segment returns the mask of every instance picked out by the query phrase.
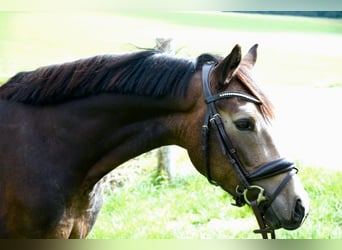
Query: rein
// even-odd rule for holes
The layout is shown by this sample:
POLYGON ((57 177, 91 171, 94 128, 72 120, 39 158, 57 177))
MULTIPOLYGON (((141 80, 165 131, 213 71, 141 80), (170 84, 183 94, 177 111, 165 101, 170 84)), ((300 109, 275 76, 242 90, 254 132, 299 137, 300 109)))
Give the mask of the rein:
POLYGON ((294 167, 294 163, 282 158, 272 161, 264 165, 253 172, 248 172, 238 157, 237 151, 225 130, 221 117, 216 108, 215 102, 222 99, 237 97, 256 104, 261 105, 260 101, 254 97, 246 93, 231 91, 226 91, 212 95, 210 88, 210 73, 215 64, 204 64, 202 70, 202 82, 205 99, 208 108, 202 128, 202 147, 206 168, 207 179, 211 184, 218 185, 211 177, 209 153, 209 133, 211 128, 214 131, 220 144, 223 154, 227 156, 239 178, 239 184, 236 188, 235 201, 235 206, 241 207, 246 204, 251 206, 258 222, 260 229, 254 230, 255 233, 260 233, 264 239, 268 239, 268 234, 270 234, 272 239, 275 239, 275 233, 273 228, 268 227, 265 221, 264 215, 266 210, 270 207, 272 203, 294 174, 298 173, 298 169, 294 167), (272 177, 286 172, 289 172, 272 194, 266 194, 264 188, 260 186, 251 184, 255 181, 272 177))

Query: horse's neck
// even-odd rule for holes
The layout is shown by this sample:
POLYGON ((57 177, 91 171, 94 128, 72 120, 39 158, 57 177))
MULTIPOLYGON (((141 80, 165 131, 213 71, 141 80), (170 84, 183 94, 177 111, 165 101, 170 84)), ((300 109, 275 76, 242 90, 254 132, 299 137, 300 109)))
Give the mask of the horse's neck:
MULTIPOLYGON (((159 99, 159 100, 146 98, 123 96, 118 96, 107 94, 97 96, 85 99, 69 106, 73 107, 69 109, 73 114, 73 120, 82 125, 83 129, 76 130, 79 139, 84 142, 79 145, 91 145, 94 154, 98 159, 94 160, 95 164, 89 165, 90 170, 87 175, 86 182, 92 183, 100 179, 106 173, 122 163, 140 154, 157 147, 169 144, 177 144, 177 134, 181 126, 184 122, 180 116, 184 117, 184 115, 191 105, 185 103, 181 104, 175 101, 159 99), (84 140, 88 137, 88 141, 84 140)), ((89 152, 89 148, 84 148, 84 150, 89 152)))

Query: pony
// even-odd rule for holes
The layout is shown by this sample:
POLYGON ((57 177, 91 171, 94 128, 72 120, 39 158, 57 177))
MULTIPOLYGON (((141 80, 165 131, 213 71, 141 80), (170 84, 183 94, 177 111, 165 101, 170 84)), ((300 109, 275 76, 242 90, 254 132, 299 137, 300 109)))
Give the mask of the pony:
POLYGON ((0 87, 0 238, 85 238, 93 227, 102 203, 96 183, 109 172, 133 157, 163 145, 178 145, 186 149, 194 167, 212 183, 218 185, 234 197, 238 206, 249 204, 256 213, 262 236, 279 228, 292 230, 300 227, 309 212, 309 201, 308 196, 296 173, 297 169, 293 163, 283 158, 277 148, 269 128, 274 117, 273 105, 252 77, 252 71, 257 55, 257 45, 253 46, 246 55, 242 57, 241 47, 237 44, 225 58, 205 53, 193 60, 163 53, 154 49, 132 52, 116 55, 100 55, 61 64, 42 67, 35 70, 16 74, 0 87))

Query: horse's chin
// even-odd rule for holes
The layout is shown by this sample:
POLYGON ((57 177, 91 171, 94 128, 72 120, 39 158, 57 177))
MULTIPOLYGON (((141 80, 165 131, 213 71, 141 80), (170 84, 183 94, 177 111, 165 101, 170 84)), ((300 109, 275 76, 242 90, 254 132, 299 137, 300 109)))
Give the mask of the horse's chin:
POLYGON ((293 222, 295 221, 290 220, 282 219, 279 218, 272 208, 271 206, 266 212, 265 215, 265 221, 268 226, 273 229, 278 229, 282 228, 288 230, 295 230, 299 228, 304 220, 299 222, 299 221, 293 222))
POLYGON ((274 212, 270 207, 266 212, 264 216, 265 221, 268 226, 273 229, 278 229, 282 227, 282 224, 274 212))

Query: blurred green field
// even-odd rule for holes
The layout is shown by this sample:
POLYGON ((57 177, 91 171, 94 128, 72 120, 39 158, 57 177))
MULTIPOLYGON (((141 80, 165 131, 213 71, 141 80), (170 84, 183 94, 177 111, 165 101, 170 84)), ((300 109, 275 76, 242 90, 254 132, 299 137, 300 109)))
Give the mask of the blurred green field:
POLYGON ((277 32, 281 31, 284 32, 316 33, 335 34, 335 33, 342 34, 342 21, 332 19, 285 16, 269 15, 267 16, 259 14, 248 14, 228 13, 224 12, 220 13, 216 12, 166 12, 146 12, 140 11, 138 12, 127 12, 126 15, 134 17, 151 19, 152 20, 162 20, 177 25, 204 28, 228 30, 232 31, 277 32))
POLYGON ((257 65, 258 78, 265 85, 295 86, 332 85, 336 86, 341 83, 341 73, 340 69, 342 54, 341 48, 342 40, 342 21, 338 19, 328 19, 297 17, 274 16, 213 12, 130 12, 117 13, 83 12, 0 12, 0 80, 4 81, 9 77, 19 71, 33 69, 43 65, 59 63, 98 54, 119 53, 136 50, 136 46, 150 48, 154 46, 156 37, 173 37, 174 47, 180 56, 194 58, 204 52, 209 52, 226 55, 236 43, 241 44, 245 53, 254 43, 259 43, 259 57, 257 65))
MULTIPOLYGON (((139 170, 119 186, 113 187, 111 191, 105 193, 104 205, 93 230, 88 238, 117 239, 247 239, 258 239, 262 236, 252 233, 257 227, 256 220, 250 208, 246 206, 242 208, 231 206, 233 199, 225 192, 219 188, 209 184, 207 180, 196 172, 183 176, 177 175, 171 183, 156 174, 156 160, 151 157, 140 156, 133 165, 125 165, 119 168, 135 168, 139 166, 139 170)), ((299 164, 299 175, 309 195, 311 202, 311 210, 307 219, 301 227, 294 231, 288 231, 281 229, 276 231, 277 238, 282 239, 342 239, 342 219, 341 215, 342 203, 342 185, 340 181, 342 177, 342 172, 299 164)), ((179 164, 184 163, 185 159, 179 158, 179 164)))

